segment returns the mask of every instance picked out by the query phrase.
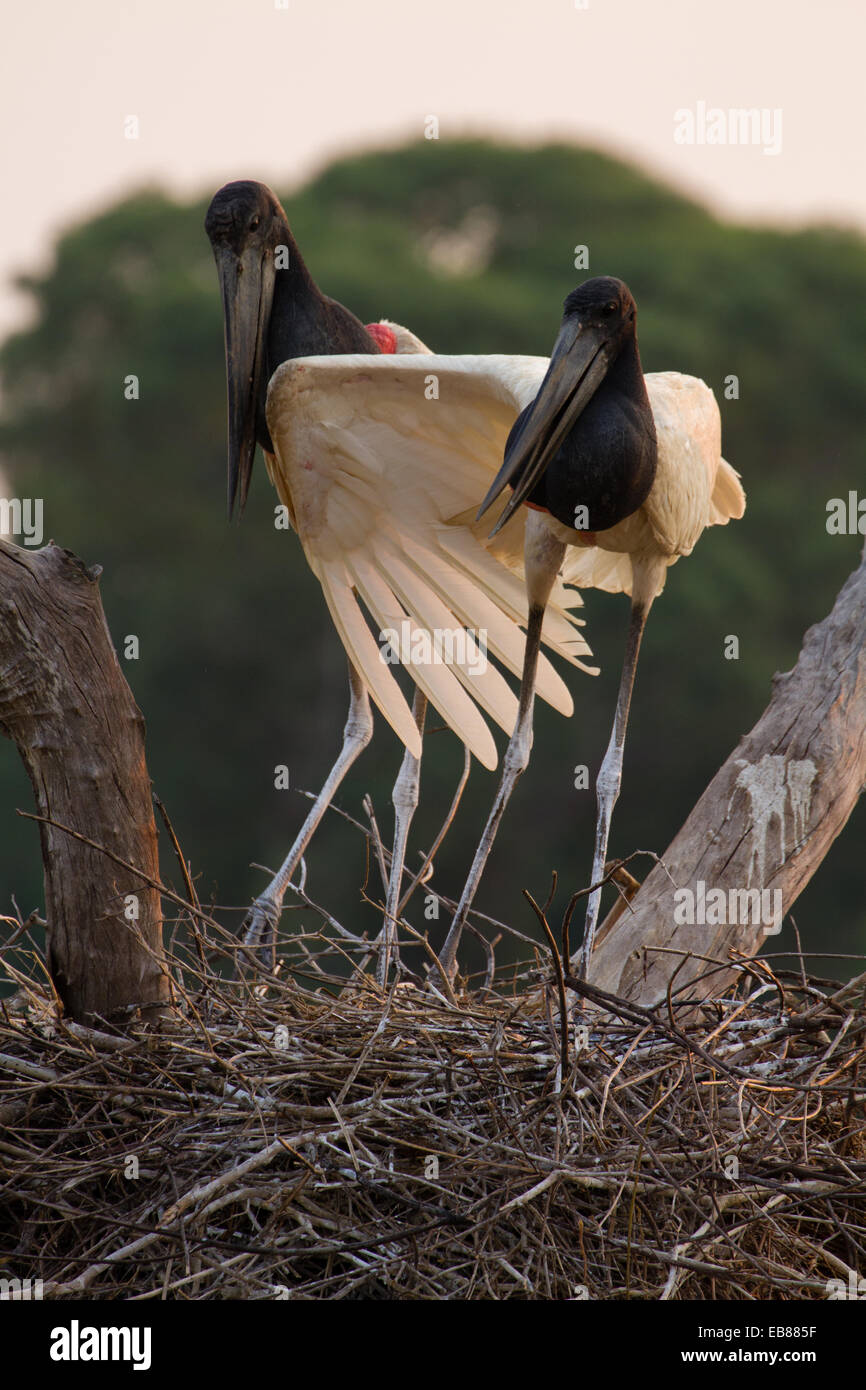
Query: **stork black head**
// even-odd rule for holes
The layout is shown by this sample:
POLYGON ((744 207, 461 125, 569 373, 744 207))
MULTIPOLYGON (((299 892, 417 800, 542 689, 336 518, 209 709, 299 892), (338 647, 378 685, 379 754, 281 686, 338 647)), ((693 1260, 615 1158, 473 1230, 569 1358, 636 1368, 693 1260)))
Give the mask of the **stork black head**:
POLYGON ((627 285, 617 278, 604 276, 590 279, 571 292, 564 301, 562 322, 547 372, 534 402, 509 438, 502 467, 481 506, 478 516, 483 514, 507 484, 514 480, 514 491, 492 534, 501 529, 530 493, 624 349, 636 345, 636 305, 627 285))
POLYGON ((241 512, 246 502, 257 440, 270 451, 272 446, 265 419, 267 336, 274 295, 276 253, 281 246, 288 250, 290 235, 285 212, 273 192, 265 184, 240 180, 226 185, 214 195, 204 223, 214 253, 223 297, 228 399, 228 471, 229 511, 231 515, 238 492, 241 512))
POLYGON ((635 336, 636 306, 628 286, 616 277, 600 276, 586 281, 567 295, 563 307, 563 328, 567 321, 576 319, 585 325, 597 325, 607 340, 620 346, 629 338, 635 336))

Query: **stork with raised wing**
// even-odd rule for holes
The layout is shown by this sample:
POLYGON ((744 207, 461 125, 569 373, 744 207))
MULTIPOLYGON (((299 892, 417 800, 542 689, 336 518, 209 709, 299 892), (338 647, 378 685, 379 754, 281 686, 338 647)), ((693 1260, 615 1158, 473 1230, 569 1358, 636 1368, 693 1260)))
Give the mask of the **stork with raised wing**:
MULTIPOLYGON (((514 418, 538 388, 540 358, 438 358, 397 324, 364 325, 342 305, 322 294, 308 271, 276 196, 262 184, 238 181, 218 191, 209 208, 205 226, 215 254, 223 296, 228 393, 229 507, 246 502, 256 445, 261 444, 272 481, 297 532, 349 658, 350 708, 340 755, 279 871, 251 908, 245 923, 245 943, 251 949, 273 940, 285 893, 311 837, 340 783, 372 735, 371 697, 405 744, 406 753, 394 790, 395 834, 377 975, 384 982, 392 956, 408 829, 417 800, 425 705, 430 699, 465 745, 488 769, 497 766, 496 748, 482 710, 510 734, 518 712, 516 697, 488 653, 518 675, 522 669, 527 600, 523 581, 524 511, 490 543, 473 521, 477 503, 495 475, 514 418), (381 630, 430 638, 430 659, 409 658, 417 693, 411 711, 370 630, 359 598, 381 630), (462 635, 454 658, 443 661, 434 634, 462 635), (435 395, 426 389, 431 376, 438 383, 435 395)), ((590 653, 571 609, 581 604, 580 595, 552 582, 543 639, 551 649, 585 670, 590 653)), ((574 708, 566 685, 543 655, 537 673, 538 694, 567 716, 574 708)))

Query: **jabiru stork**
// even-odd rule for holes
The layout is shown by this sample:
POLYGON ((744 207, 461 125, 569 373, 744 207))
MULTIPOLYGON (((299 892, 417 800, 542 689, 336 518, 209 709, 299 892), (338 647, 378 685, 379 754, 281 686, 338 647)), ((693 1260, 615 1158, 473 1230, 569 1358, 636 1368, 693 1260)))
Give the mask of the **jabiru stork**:
MULTIPOLYGON (((489 544, 473 523, 477 502, 495 474, 513 417, 527 400, 526 381, 537 384, 536 359, 452 359, 435 357, 407 330, 388 324, 366 326, 317 287, 290 232, 285 212, 268 187, 243 180, 227 185, 213 198, 204 223, 216 258, 224 306, 228 401, 229 510, 246 502, 257 442, 264 451, 268 471, 302 543, 349 658, 350 707, 340 754, 277 875, 252 905, 244 924, 246 947, 257 948, 274 932, 292 874, 343 778, 372 736, 371 696, 407 749, 394 791, 395 835, 377 975, 384 982, 392 949, 408 828, 417 800, 425 705, 430 699, 471 752, 489 769, 497 764, 496 748, 479 706, 510 733, 518 702, 496 666, 464 658, 452 665, 412 661, 416 695, 411 712, 367 625, 357 595, 384 631, 409 623, 412 634, 438 630, 486 632, 489 650, 517 675, 521 672, 526 603, 522 582, 524 513, 489 544), (438 382, 437 396, 424 390, 432 373, 438 382)), ((571 609, 581 604, 580 595, 554 584, 543 640, 556 652, 594 675, 583 659, 591 655, 571 609)), ((537 676, 540 695, 565 715, 574 709, 566 685, 544 657, 537 676)))
POLYGON ((625 283, 610 276, 588 280, 566 298, 561 326, 546 375, 533 401, 522 411, 509 435, 502 467, 482 503, 480 518, 508 484, 514 489, 493 530, 494 539, 524 503, 533 509, 526 529, 529 620, 518 720, 504 760, 500 787, 440 958, 443 970, 453 975, 460 936, 498 825, 517 778, 527 764, 531 742, 534 675, 547 589, 559 572, 568 584, 630 594, 631 613, 613 729, 596 782, 597 816, 593 862, 579 970, 585 977, 593 947, 612 812, 621 786, 624 741, 641 638, 650 607, 663 588, 668 567, 691 552, 704 528, 742 516, 746 500, 737 474, 721 456, 720 412, 712 391, 700 379, 671 372, 642 376, 634 300, 625 283))

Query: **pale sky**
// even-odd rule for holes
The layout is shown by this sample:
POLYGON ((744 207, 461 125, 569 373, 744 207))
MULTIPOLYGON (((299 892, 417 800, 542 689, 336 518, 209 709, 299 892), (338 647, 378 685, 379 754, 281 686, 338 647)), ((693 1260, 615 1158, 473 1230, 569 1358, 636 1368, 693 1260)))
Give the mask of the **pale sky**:
POLYGON ((866 15, 862 0, 460 0, 65 0, 7 6, 0 86, 3 210, 0 238, 0 334, 21 320, 25 305, 8 287, 11 274, 43 266, 57 231, 149 180, 180 194, 208 193, 231 178, 255 177, 289 189, 334 154, 422 135, 426 116, 438 116, 441 140, 472 131, 532 141, 554 136, 598 145, 641 164, 733 218, 792 222, 833 220, 866 229, 862 102, 866 15), (699 105, 726 110, 743 107, 781 111, 781 153, 766 156, 760 146, 676 144, 674 112, 699 105), (140 139, 124 139, 124 120, 134 114, 140 122, 140 139))

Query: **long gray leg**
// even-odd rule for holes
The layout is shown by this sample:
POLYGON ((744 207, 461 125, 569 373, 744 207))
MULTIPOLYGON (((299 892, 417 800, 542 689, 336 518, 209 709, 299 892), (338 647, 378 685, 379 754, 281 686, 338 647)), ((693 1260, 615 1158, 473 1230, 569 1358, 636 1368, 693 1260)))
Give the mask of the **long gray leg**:
POLYGON ((536 675, 544 612, 544 606, 532 605, 529 613, 518 716, 504 759, 501 781, 458 906, 439 958, 443 970, 450 980, 456 972, 456 956, 462 932, 504 812, 519 776, 528 765, 532 742, 532 723, 536 675))
POLYGON ((426 882, 440 848, 455 819, 471 769, 471 753, 469 748, 464 745, 464 765, 448 813, 434 841, 424 857, 421 867, 413 876, 398 906, 397 915, 403 912, 419 884, 426 882))
POLYGON ((265 964, 274 965, 276 934, 284 896, 294 871, 345 775, 372 737, 373 721, 367 689, 354 667, 349 662, 350 704, 340 753, 285 860, 266 890, 253 901, 242 926, 245 947, 261 954, 265 964))
MULTIPOLYGON (((382 985, 386 984, 391 960, 397 960, 397 923, 408 834, 419 799, 420 773, 420 757, 416 759, 407 747, 392 794, 395 816, 395 829, 384 923, 376 973, 378 982, 382 985)), ((413 704, 413 717, 422 738, 428 699, 416 686, 413 704)))
MULTIPOLYGON (((625 738, 638 657, 649 605, 635 601, 632 605, 625 655, 612 734, 596 780, 597 818, 591 884, 600 884, 603 878, 612 813, 620 791, 625 738)), ((586 979, 596 931, 602 888, 598 886, 591 892, 588 900, 583 941, 579 957, 578 977, 586 979)))

